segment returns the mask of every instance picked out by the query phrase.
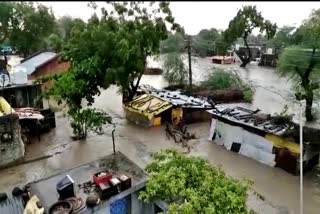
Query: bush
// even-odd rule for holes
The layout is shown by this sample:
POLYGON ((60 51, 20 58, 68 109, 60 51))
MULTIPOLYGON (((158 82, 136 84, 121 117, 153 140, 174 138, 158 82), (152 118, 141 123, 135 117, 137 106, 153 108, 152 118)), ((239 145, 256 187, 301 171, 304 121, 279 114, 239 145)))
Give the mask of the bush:
POLYGON ((202 86, 212 90, 227 89, 236 88, 240 87, 240 86, 242 82, 240 78, 234 74, 233 73, 229 73, 225 71, 222 69, 214 69, 214 71, 208 75, 207 79, 202 82, 201 84, 202 86))
POLYGON ((246 214, 250 212, 246 204, 247 194, 250 187, 250 182, 238 180, 226 175, 223 170, 219 167, 212 166, 209 161, 199 157, 188 156, 174 149, 169 149, 158 152, 153 155, 153 162, 147 165, 146 171, 151 174, 147 182, 146 189, 139 194, 139 199, 148 202, 159 199, 165 201, 168 205, 168 214, 173 213, 184 213, 188 214, 199 213, 229 213, 246 214))
POLYGON ((243 93, 244 97, 243 98, 245 102, 247 102, 251 103, 253 101, 254 91, 251 87, 247 86, 246 85, 243 89, 243 93))
POLYGON ((109 116, 104 112, 100 110, 92 109, 71 109, 68 113, 72 120, 71 123, 71 127, 73 128, 73 132, 76 136, 79 139, 86 138, 88 131, 92 131, 98 133, 98 134, 102 133, 102 126, 108 123, 111 124, 112 120, 110 116, 109 116))
POLYGON ((207 79, 202 82, 201 83, 201 87, 203 87, 210 90, 217 90, 236 89, 240 89, 243 93, 244 97, 244 101, 248 102, 252 102, 254 94, 254 89, 248 84, 243 81, 236 73, 228 72, 222 69, 216 68, 213 72, 208 75, 207 79))

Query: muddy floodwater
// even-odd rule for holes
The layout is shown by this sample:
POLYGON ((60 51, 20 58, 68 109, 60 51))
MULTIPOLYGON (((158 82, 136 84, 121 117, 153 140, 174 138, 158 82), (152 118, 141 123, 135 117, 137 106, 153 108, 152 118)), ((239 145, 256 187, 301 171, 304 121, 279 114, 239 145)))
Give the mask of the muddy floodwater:
MULTIPOLYGON (((248 205, 258 212, 267 214, 278 213, 299 213, 299 177, 290 174, 279 168, 273 168, 226 150, 219 146, 207 140, 209 133, 210 123, 196 123, 188 126, 191 131, 196 133, 197 139, 191 141, 191 154, 205 157, 213 164, 220 164, 227 174, 239 178, 248 178, 254 182, 253 189, 248 199, 248 205), (263 197, 258 197, 252 194, 253 190, 263 197)), ((19 185, 58 173, 64 170, 90 162, 112 153, 112 141, 111 132, 114 127, 107 126, 103 135, 90 134, 86 140, 80 141, 71 141, 72 130, 67 118, 61 117, 61 113, 57 113, 57 127, 50 132, 42 136, 40 142, 35 141, 27 147, 26 159, 31 160, 40 157, 49 157, 0 171, 0 191, 6 190, 10 191, 15 185, 19 185)), ((126 121, 122 107, 121 98, 116 87, 110 87, 109 89, 102 91, 101 95, 95 99, 94 107, 105 110, 111 115, 116 126, 115 138, 116 150, 120 151, 143 168, 150 160, 150 154, 164 148, 175 147, 182 151, 182 148, 166 138, 163 126, 147 129, 141 128, 126 121)), ((271 113, 280 112, 287 103, 290 107, 289 111, 296 115, 300 106, 294 104, 294 99, 290 93, 291 85, 289 81, 280 77, 271 69, 250 65, 245 69, 240 69, 238 65, 215 65, 235 70, 243 78, 256 86, 256 93, 252 104, 242 104, 249 107, 258 108, 264 112, 271 113)), ((320 170, 316 169, 304 176, 304 214, 320 214, 320 170)), ((207 59, 196 59, 193 68, 195 82, 199 82, 212 70, 213 64, 207 59)), ((166 81, 160 76, 149 75, 142 78, 141 84, 150 84, 157 88, 161 88, 167 85, 166 81)))

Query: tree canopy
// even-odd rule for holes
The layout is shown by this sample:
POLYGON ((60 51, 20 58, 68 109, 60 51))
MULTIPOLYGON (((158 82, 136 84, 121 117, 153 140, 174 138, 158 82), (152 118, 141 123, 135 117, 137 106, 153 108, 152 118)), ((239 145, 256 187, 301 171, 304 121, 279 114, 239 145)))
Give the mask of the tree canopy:
POLYGON ((37 51, 42 48, 46 46, 44 39, 49 36, 54 28, 55 24, 55 18, 51 10, 49 10, 46 6, 39 4, 35 7, 33 3, 27 2, 21 2, 17 3, 13 3, 14 11, 10 19, 11 20, 8 25, 10 25, 9 30, 8 36, 10 43, 18 49, 25 57, 31 53, 37 51))
POLYGON ((53 33, 47 38, 47 46, 56 52, 61 52, 65 43, 68 43, 69 40, 72 36, 73 29, 78 28, 84 27, 85 26, 85 22, 81 19, 77 18, 73 18, 69 16, 64 16, 60 18, 56 21, 55 31, 54 29, 53 33))
POLYGON ((160 53, 162 54, 176 52, 178 53, 185 52, 186 46, 186 44, 185 39, 183 34, 178 32, 176 33, 169 33, 168 38, 165 40, 161 41, 160 46, 160 53))
POLYGON ((146 166, 146 170, 150 175, 145 190, 140 193, 139 199, 148 202, 159 199, 165 201, 168 205, 168 213, 182 213, 186 214, 203 213, 219 213, 223 214, 228 213, 249 213, 246 203, 248 189, 250 185, 246 182, 234 179, 226 175, 221 168, 212 165, 204 158, 188 156, 179 152, 174 149, 167 149, 153 154, 153 161, 146 166))
POLYGON ((308 19, 304 21, 302 25, 298 28, 295 34, 295 42, 300 42, 300 46, 295 46, 287 48, 282 53, 278 62, 278 70, 280 74, 296 80, 296 98, 299 100, 306 100, 306 106, 305 113, 307 121, 313 120, 312 109, 313 102, 314 98, 314 91, 319 90, 320 68, 319 47, 320 49, 320 10, 313 10, 311 14, 308 19))
POLYGON ((108 11, 104 8, 102 9, 103 15, 100 19, 95 15, 85 25, 79 25, 73 29, 71 38, 64 48, 63 54, 65 58, 70 60, 72 64, 70 71, 55 79, 55 89, 52 89, 53 93, 68 101, 70 105, 81 107, 81 98, 85 98, 91 105, 94 101, 94 96, 100 94, 100 88, 106 88, 111 84, 117 84, 121 88, 124 98, 132 99, 135 94, 146 65, 146 60, 148 56, 159 53, 160 41, 167 38, 168 29, 166 25, 170 24, 172 30, 179 29, 179 25, 175 23, 169 8, 169 3, 163 2, 159 2, 157 8, 152 2, 153 10, 149 12, 144 2, 109 2, 113 9, 108 11))
POLYGON ((194 41, 192 45, 193 46, 193 50, 198 53, 201 57, 211 56, 215 55, 220 54, 224 55, 226 53, 228 46, 229 45, 225 43, 223 36, 223 32, 213 28, 209 29, 204 29, 199 32, 193 39, 194 41))
POLYGON ((2 43, 9 37, 11 29, 11 22, 13 17, 14 9, 14 3, 10 2, 0 2, 0 15, 1 13, 0 20, 0 43, 2 43))
POLYGON ((239 56, 242 61, 241 67, 245 67, 249 63, 251 59, 251 55, 247 39, 254 29, 259 28, 260 33, 266 32, 267 37, 268 39, 272 38, 275 34, 277 28, 276 24, 272 24, 269 20, 265 20, 261 14, 262 13, 257 11, 256 6, 243 6, 243 8, 238 11, 237 14, 229 23, 228 29, 224 33, 224 37, 226 42, 230 44, 237 40, 240 37, 242 37, 246 46, 248 50, 248 55, 244 57, 239 56))
POLYGON ((60 36, 65 40, 63 41, 68 41, 72 36, 72 30, 77 26, 84 26, 85 24, 85 22, 81 19, 77 18, 73 18, 69 16, 63 16, 57 20, 57 25, 59 32, 60 36))
POLYGON ((268 41, 268 46, 275 49, 276 54, 277 53, 281 52, 284 48, 289 46, 293 44, 294 40, 294 36, 292 32, 295 30, 295 27, 291 26, 285 26, 283 27, 278 29, 278 30, 275 35, 272 39, 268 41))

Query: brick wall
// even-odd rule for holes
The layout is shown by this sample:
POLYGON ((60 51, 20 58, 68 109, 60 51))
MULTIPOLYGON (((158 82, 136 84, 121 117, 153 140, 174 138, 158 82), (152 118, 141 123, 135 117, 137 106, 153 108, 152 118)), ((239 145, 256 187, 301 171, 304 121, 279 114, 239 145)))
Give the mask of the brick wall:
MULTIPOLYGON (((46 76, 64 72, 68 70, 70 66, 70 64, 69 62, 61 61, 60 62, 58 58, 55 58, 55 59, 47 63, 40 67, 34 72, 30 75, 28 75, 28 80, 34 80, 41 77, 45 77, 46 76)), ((47 82, 42 85, 42 88, 48 88, 52 86, 51 82, 47 82)))

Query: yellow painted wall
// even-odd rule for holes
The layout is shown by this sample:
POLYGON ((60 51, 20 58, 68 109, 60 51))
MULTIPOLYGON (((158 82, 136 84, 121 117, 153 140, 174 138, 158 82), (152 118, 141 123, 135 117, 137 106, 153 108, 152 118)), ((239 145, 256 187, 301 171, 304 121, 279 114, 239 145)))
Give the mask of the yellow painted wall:
POLYGON ((286 148, 292 152, 296 153, 300 153, 300 148, 299 144, 296 143, 285 139, 281 137, 271 134, 266 134, 265 138, 273 143, 273 146, 279 148, 286 148))
POLYGON ((6 100, 2 97, 0 97, 0 116, 6 115, 11 113, 15 112, 14 110, 6 100))

